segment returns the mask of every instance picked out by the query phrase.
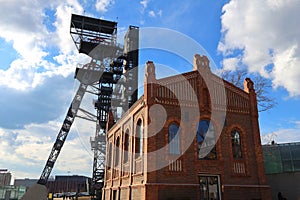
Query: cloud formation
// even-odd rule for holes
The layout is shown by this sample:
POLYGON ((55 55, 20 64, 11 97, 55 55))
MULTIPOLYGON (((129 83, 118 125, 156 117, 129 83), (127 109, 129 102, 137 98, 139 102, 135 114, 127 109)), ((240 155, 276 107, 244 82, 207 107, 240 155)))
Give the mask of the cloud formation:
POLYGON ((147 8, 150 1, 151 0, 143 0, 141 1, 140 2, 141 6, 142 4, 142 8, 141 12, 143 13, 146 8, 147 8))
POLYGON ((114 4, 114 0, 97 0, 95 6, 97 11, 104 13, 107 12, 108 8, 109 7, 113 5, 114 4))
MULTIPOLYGON (((71 13, 83 13, 83 8, 77 0, 68 0, 64 2, 54 0, 50 2, 44 0, 38 1, 12 0, 1 3, 0 22, 0 38, 11 45, 17 53, 17 58, 7 66, 0 66, 0 91, 2 95, 0 101, 1 105, 0 130, 0 157, 6 163, 0 163, 0 168, 8 168, 12 171, 15 178, 38 178, 44 165, 57 134, 63 117, 68 107, 74 92, 72 86, 74 82, 72 75, 78 63, 85 63, 89 61, 89 57, 78 53, 69 34, 69 30, 71 13)), ((60 156, 55 168, 55 172, 63 174, 70 170, 80 174, 90 171, 92 160, 86 147, 82 150, 82 139, 78 137, 71 136, 60 156), (76 152, 73 156, 67 152, 76 152), (75 164, 80 160, 82 165, 75 164)))
POLYGON ((300 61, 300 28, 297 21, 300 17, 299 8, 300 10, 300 1, 296 0, 287 0, 289 1, 280 0, 272 1, 274 0, 260 1, 261 0, 245 1, 232 0, 223 7, 223 14, 221 19, 222 27, 222 33, 223 37, 218 48, 221 53, 226 57, 223 64, 225 69, 232 68, 226 65, 232 64, 232 58, 236 59, 234 63, 240 63, 240 65, 246 66, 250 72, 258 73, 263 76, 272 80, 274 88, 283 87, 287 90, 292 97, 300 95, 300 67, 299 69, 300 61))
POLYGON ((299 132, 300 126, 300 121, 294 121, 293 124, 293 126, 289 128, 282 128, 275 131, 271 133, 268 133, 262 136, 262 143, 265 144, 271 144, 272 140, 276 142, 277 143, 287 143, 296 142, 300 142, 300 136, 299 132))
POLYGON ((154 18, 158 16, 161 17, 162 15, 162 10, 160 10, 156 12, 154 10, 150 10, 148 13, 148 16, 154 18))
MULTIPOLYGON (((38 178, 45 164, 60 128, 62 119, 60 117, 55 120, 43 123, 30 123, 19 129, 8 129, 0 128, 0 156, 2 161, 5 161, 5 163, 0 162, 0 166, 5 167, 6 166, 10 166, 9 170, 12 172, 15 178, 23 178, 27 177, 34 178, 38 178)), ((77 174, 82 174, 88 176, 92 175, 87 173, 92 171, 92 161, 93 155, 90 149, 89 138, 94 135, 95 124, 91 122, 77 118, 71 130, 55 165, 53 174, 66 174, 67 170, 77 174)))
POLYGON ((66 77, 72 73, 79 59, 84 56, 79 56, 75 49, 69 34, 69 27, 71 12, 82 13, 83 9, 76 0, 69 0, 63 4, 58 1, 43 1, 34 2, 23 0, 20 1, 14 0, 1 3, 0 19, 5 19, 0 21, 0 35, 6 42, 10 42, 19 56, 8 66, 0 66, 0 86, 4 86, 10 88, 24 91, 35 88, 42 83, 47 78, 55 76, 62 76, 66 77), (51 16, 53 21, 51 25, 56 29, 50 30, 45 21, 49 16, 46 15, 45 8, 54 12, 54 16, 51 16), (58 49, 58 54, 53 52, 53 49, 58 49), (14 13, 13 15, 9 13, 14 13))

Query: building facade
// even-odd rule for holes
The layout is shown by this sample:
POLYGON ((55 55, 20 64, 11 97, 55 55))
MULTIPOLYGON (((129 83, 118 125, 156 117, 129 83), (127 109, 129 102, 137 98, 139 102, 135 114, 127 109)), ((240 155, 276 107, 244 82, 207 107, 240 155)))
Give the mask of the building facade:
POLYGON ((26 187, 24 186, 17 186, 11 185, 7 185, 5 186, 0 186, 0 200, 21 200, 22 196, 24 195, 26 191, 26 187))
POLYGON ((156 79, 154 62, 147 62, 145 71, 144 88, 144 95, 116 122, 110 113, 107 125, 107 156, 104 185, 102 199, 135 199, 190 200, 199 199, 203 200, 238 199, 271 199, 269 187, 266 182, 258 119, 256 96, 253 83, 250 79, 245 79, 245 88, 242 90, 227 82, 212 73, 209 66, 209 61, 206 56, 195 55, 193 71, 161 79, 156 79))
POLYGON ((26 178, 24 179, 15 179, 14 182, 14 186, 22 186, 26 187, 27 190, 35 184, 37 183, 38 179, 32 179, 26 178))
POLYGON ((300 199, 300 142, 296 142, 294 143, 285 143, 279 144, 273 143, 270 145, 263 145, 263 151, 265 164, 265 169, 267 181, 271 188, 272 199, 276 199, 279 192, 283 194, 285 198, 290 199, 300 199))
POLYGON ((91 182, 91 178, 85 176, 71 175, 73 176, 61 175, 59 176, 55 176, 55 179, 49 180, 46 185, 47 187, 48 193, 54 193, 52 194, 59 193, 69 193, 71 192, 76 193, 83 192, 87 192, 89 187, 89 183, 91 182))
POLYGON ((6 186, 10 185, 11 181, 11 177, 12 177, 10 172, 6 169, 0 169, 0 186, 6 186))

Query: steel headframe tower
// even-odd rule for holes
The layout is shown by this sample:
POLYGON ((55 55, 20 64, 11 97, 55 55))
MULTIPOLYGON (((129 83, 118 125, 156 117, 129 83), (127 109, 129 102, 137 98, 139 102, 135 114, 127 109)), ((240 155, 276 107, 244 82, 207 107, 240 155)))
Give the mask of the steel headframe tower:
POLYGON ((92 149, 94 152, 92 180, 90 191, 94 199, 101 199, 101 193, 104 181, 104 173, 106 154, 106 128, 108 113, 111 112, 116 119, 123 113, 137 100, 138 77, 138 71, 133 69, 138 66, 139 27, 130 26, 125 37, 124 48, 117 43, 117 23, 110 21, 72 14, 70 29, 70 33, 79 53, 83 53, 88 55, 92 58, 91 62, 76 68, 75 74, 75 78, 80 81, 79 87, 72 101, 57 137, 41 175, 38 184, 42 185, 46 185, 49 177, 75 119, 77 117, 96 122, 96 128, 95 137, 90 139, 92 149), (95 102, 96 115, 80 108, 81 102, 86 92, 96 95, 97 99, 95 102), (114 106, 110 105, 114 100, 114 106))
POLYGON ((94 153, 92 181, 90 191, 93 196, 97 199, 101 199, 102 189, 104 182, 104 175, 106 152, 106 127, 109 111, 114 116, 115 120, 131 106, 137 100, 138 78, 138 70, 134 69, 138 64, 139 31, 139 27, 130 26, 125 36, 124 48, 117 44, 117 23, 109 21, 72 14, 70 32, 73 40, 79 52, 89 55, 93 60, 87 65, 92 66, 99 66, 101 73, 97 83, 92 86, 96 92, 97 98, 94 105, 97 112, 96 121, 96 128, 95 137, 90 138, 91 146, 94 153), (111 105, 113 100, 114 106, 111 105))

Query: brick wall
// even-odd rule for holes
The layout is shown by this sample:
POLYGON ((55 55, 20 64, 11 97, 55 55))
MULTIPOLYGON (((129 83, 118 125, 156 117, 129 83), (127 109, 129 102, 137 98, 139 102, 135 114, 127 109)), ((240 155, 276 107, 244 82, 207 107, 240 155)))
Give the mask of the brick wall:
MULTIPOLYGON (((130 169, 126 177, 118 175, 114 177, 112 186, 111 180, 107 179, 105 189, 114 188, 119 188, 121 199, 143 199, 201 199, 205 193, 200 190, 199 176, 207 176, 217 178, 213 184, 222 199, 270 199, 270 189, 267 185, 263 165, 263 160, 258 121, 256 97, 251 80, 247 80, 245 92, 242 90, 212 74, 209 69, 204 57, 195 56, 200 62, 195 62, 194 71, 180 75, 157 80, 155 76, 155 65, 151 62, 147 63, 144 89, 145 93, 116 124, 108 130, 108 138, 113 144, 118 136, 123 142, 125 130, 129 130, 131 134, 129 164, 123 164, 122 155, 120 163, 130 169), (221 133, 216 143, 216 149, 217 159, 213 160, 198 159, 198 147, 196 136, 198 122, 203 119, 210 120, 214 127, 216 133, 221 133), (167 147, 168 141, 168 128, 171 123, 179 124, 180 130, 180 155, 170 155, 167 147), (136 134, 136 124, 139 119, 142 120, 145 135, 143 151, 148 156, 143 156, 141 164, 137 164, 134 153, 135 149, 134 135, 136 134), (231 133, 234 129, 240 133, 242 157, 237 159, 233 157, 231 133), (197 95, 197 101, 192 101, 192 95, 185 91, 188 87, 183 80, 187 80, 197 95), (223 91, 219 90, 224 83, 224 92, 227 104, 216 98, 223 91), (180 102, 168 88, 173 88, 173 92, 182 92, 179 96, 185 100, 180 102), (209 82, 197 70, 201 70, 201 63, 204 63, 205 76, 209 76, 209 82), (142 169, 142 173, 137 173, 137 168, 142 169), (213 91, 208 86, 213 88, 217 91, 213 91)), ((106 197, 109 193, 105 192, 106 197)))

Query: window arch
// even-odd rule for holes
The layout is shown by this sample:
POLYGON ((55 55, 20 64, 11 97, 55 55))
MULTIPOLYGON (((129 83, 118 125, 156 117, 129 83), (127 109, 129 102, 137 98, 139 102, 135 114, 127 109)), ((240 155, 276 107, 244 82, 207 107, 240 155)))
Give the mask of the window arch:
POLYGON ((124 146, 124 163, 128 162, 129 158, 129 148, 130 144, 129 137, 129 130, 127 129, 125 133, 124 146))
POLYGON ((180 154, 180 143, 179 126, 177 124, 173 123, 172 122, 169 126, 168 131, 169 153, 169 154, 173 154, 177 155, 180 154))
POLYGON ((140 118, 137 123, 136 129, 135 146, 135 157, 137 158, 141 156, 143 151, 143 130, 142 121, 140 118))
POLYGON ((118 136, 116 140, 115 155, 115 166, 118 166, 119 165, 120 155, 120 137, 118 136))
POLYGON ((217 153, 215 143, 216 145, 215 132, 214 127, 212 123, 208 120, 204 119, 206 120, 200 120, 197 127, 197 135, 196 135, 198 150, 198 158, 201 159, 208 159, 210 160, 217 159, 217 153))
POLYGON ((108 147, 108 151, 107 162, 108 168, 109 170, 112 166, 112 159, 113 161, 112 156, 112 144, 109 140, 108 143, 109 143, 108 147))
POLYGON ((242 152, 241 139, 240 134, 238 130, 234 129, 231 133, 231 137, 232 149, 232 153, 234 158, 238 159, 242 158, 242 152))

